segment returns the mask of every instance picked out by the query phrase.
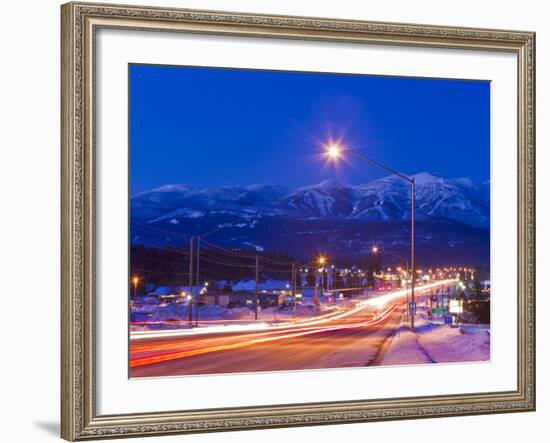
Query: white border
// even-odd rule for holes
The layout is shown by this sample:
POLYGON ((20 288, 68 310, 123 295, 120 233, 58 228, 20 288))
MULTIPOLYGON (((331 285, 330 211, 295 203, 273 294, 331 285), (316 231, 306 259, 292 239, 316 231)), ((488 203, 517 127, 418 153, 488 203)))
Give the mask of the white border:
POLYGON ((514 54, 465 50, 453 50, 248 38, 235 38, 178 34, 98 30, 97 41, 97 363, 97 414, 108 414, 293 403, 515 390, 517 377, 516 339, 517 335, 517 155, 517 60, 514 54), (159 378, 128 380, 127 375, 127 196, 128 167, 127 112, 127 68, 129 62, 309 71, 337 72, 491 80, 491 199, 492 308, 492 363, 388 367, 159 378))

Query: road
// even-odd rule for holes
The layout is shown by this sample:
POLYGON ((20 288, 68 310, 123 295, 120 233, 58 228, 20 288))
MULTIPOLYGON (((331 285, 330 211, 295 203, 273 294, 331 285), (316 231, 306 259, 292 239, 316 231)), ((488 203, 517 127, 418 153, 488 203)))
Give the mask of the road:
MULTIPOLYGON (((145 338, 130 341, 130 377, 183 375, 287 370, 367 366, 377 365, 388 341, 401 324, 405 308, 405 297, 396 293, 394 297, 383 296, 388 300, 384 303, 374 302, 358 306, 347 315, 336 316, 314 324, 293 325, 250 332, 224 333, 183 337, 174 336, 145 338)), ((428 289, 419 289, 419 294, 428 289)))

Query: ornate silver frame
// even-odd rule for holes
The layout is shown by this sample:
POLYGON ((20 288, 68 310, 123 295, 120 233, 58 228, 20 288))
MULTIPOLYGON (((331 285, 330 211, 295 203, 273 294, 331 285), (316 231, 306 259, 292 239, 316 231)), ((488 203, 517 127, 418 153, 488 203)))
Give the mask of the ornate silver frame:
POLYGON ((64 4, 61 9, 62 25, 62 115, 62 192, 61 227, 62 241, 61 418, 61 436, 69 441, 114 437, 221 431, 433 417, 527 411, 535 410, 535 34, 531 32, 460 28, 426 25, 402 24, 190 10, 80 3, 64 4), (513 391, 424 397, 236 408, 98 416, 95 407, 95 339, 94 335, 95 263, 94 76, 94 36, 97 29, 106 27, 119 29, 216 34, 228 35, 452 48, 466 48, 516 53, 518 62, 518 349, 518 372, 517 389, 513 391))

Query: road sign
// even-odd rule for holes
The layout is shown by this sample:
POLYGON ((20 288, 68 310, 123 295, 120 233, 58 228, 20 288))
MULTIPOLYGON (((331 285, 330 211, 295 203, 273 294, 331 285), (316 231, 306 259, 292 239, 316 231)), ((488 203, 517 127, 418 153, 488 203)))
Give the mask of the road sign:
POLYGON ((416 312, 417 307, 416 302, 417 301, 413 301, 409 302, 409 311, 412 312, 416 312))
POLYGON ((449 311, 452 313, 458 314, 463 312, 463 305, 462 300, 458 299, 454 300, 450 300, 449 305, 449 311))
POLYGON ((447 314, 447 308, 443 307, 432 308, 432 314, 438 314, 442 315, 443 314, 447 314))
POLYGON ((450 315, 445 315, 444 320, 445 324, 452 324, 453 317, 450 315))

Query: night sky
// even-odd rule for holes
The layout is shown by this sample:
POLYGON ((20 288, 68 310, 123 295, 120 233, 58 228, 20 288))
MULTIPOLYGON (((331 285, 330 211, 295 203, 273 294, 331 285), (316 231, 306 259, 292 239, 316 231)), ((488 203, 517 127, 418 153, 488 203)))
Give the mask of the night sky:
POLYGON ((130 176, 131 193, 174 183, 184 183, 194 187, 253 184, 258 183, 284 185, 291 188, 333 178, 349 184, 359 184, 387 175, 369 164, 355 159, 335 167, 322 156, 324 142, 339 140, 347 147, 359 150, 376 160, 406 174, 428 171, 450 178, 467 176, 477 182, 489 180, 490 170, 490 82, 471 81, 226 69, 136 65, 129 67, 130 91, 130 176))

